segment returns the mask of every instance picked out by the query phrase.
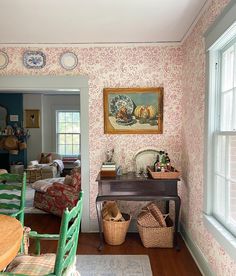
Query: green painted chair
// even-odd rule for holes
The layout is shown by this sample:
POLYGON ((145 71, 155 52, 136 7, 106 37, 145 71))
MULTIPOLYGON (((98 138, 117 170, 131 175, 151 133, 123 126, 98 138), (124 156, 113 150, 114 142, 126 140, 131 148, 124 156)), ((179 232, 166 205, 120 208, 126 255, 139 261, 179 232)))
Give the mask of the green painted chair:
POLYGON ((26 182, 26 172, 22 175, 14 174, 6 173, 8 174, 1 174, 0 177, 0 214, 6 214, 16 218, 21 222, 22 226, 24 226, 24 212, 25 204, 26 182))
POLYGON ((8 267, 6 272, 0 273, 0 275, 35 275, 33 276, 42 275, 54 276, 71 275, 80 275, 74 268, 75 268, 76 253, 78 241, 80 224, 81 220, 83 199, 83 192, 80 192, 80 196, 78 201, 75 207, 70 210, 66 209, 63 214, 61 224, 60 231, 59 235, 39 234, 33 231, 29 233, 29 237, 36 240, 36 256, 24 255, 20 255, 16 257, 13 261, 8 267), (58 240, 57 254, 46 254, 40 255, 40 240, 58 240))

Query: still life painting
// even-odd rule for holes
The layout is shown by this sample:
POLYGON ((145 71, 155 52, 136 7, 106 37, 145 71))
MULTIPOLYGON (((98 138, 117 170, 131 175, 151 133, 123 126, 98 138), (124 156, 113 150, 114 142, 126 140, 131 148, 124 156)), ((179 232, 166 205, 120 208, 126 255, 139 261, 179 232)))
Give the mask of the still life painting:
POLYGON ((162 133, 163 129, 163 87, 157 87, 155 88, 106 88, 103 90, 104 98, 104 132, 112 134, 137 134, 141 133, 143 134, 162 133))

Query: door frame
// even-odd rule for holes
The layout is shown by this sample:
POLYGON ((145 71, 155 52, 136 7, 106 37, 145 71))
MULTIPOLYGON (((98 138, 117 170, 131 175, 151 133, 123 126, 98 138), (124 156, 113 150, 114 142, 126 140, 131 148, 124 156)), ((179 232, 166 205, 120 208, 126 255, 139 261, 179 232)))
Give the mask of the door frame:
POLYGON ((80 94, 81 136, 81 174, 82 188, 84 192, 84 202, 81 228, 82 232, 90 232, 90 203, 89 205, 90 188, 89 156, 89 100, 88 77, 84 76, 0 76, 0 92, 15 93, 29 93, 52 94, 80 94))

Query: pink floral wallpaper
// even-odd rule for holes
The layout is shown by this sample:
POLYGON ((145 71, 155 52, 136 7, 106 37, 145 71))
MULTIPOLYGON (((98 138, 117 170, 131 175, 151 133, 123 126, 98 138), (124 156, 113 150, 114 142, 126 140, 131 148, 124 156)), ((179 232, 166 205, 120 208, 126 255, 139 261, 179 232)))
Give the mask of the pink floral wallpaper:
POLYGON ((182 101, 183 111, 183 116, 182 120, 183 124, 182 139, 183 146, 182 157, 182 164, 183 180, 181 185, 182 213, 181 221, 187 231, 191 236, 206 258, 215 274, 221 276, 236 275, 236 264, 215 240, 213 236, 206 229, 203 224, 202 214, 203 212, 203 173, 204 139, 204 119, 205 97, 205 47, 203 34, 229 1, 227 0, 214 0, 207 11, 203 15, 200 19, 192 32, 183 44, 183 97, 182 101))
MULTIPOLYGON (((89 136, 90 158, 90 186, 91 218, 96 218, 95 205, 95 200, 97 193, 97 187, 96 178, 105 157, 105 150, 114 147, 115 151, 115 159, 118 164, 122 164, 125 170, 133 170, 133 157, 138 150, 151 147, 167 150, 171 159, 176 166, 180 169, 181 157, 181 139, 182 112, 181 108, 182 88, 182 80, 181 82, 183 58, 181 47, 167 46, 139 46, 135 47, 117 46, 109 47, 86 47, 60 48, 56 47, 40 48, 26 48, 22 47, 2 48, 9 56, 9 64, 4 70, 0 70, 0 75, 87 75, 89 79, 89 136), (103 88, 108 87, 155 87, 158 86, 164 86, 164 115, 163 134, 159 135, 112 135, 104 134, 103 121, 103 88), (46 66, 41 69, 28 69, 23 66, 22 58, 24 51, 30 49, 43 51, 46 56, 46 66), (67 71, 60 66, 59 58, 61 54, 66 51, 73 51, 78 57, 78 65, 73 71, 67 71)), ((135 204, 128 204, 131 211, 138 211, 135 204)), ((123 202, 122 207, 127 209, 127 205, 123 202)))

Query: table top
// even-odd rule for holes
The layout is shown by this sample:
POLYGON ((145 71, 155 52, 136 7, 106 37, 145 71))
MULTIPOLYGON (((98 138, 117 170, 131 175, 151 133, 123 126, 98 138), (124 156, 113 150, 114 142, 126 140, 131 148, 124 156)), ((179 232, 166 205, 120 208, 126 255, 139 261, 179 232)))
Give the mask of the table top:
POLYGON ((23 228, 20 222, 16 219, 9 216, 4 215, 0 215, 0 271, 4 269, 14 258, 17 254, 20 248, 21 242, 23 235, 23 228))
POLYGON ((98 175, 96 181, 99 182, 109 182, 113 181, 122 182, 122 181, 131 182, 139 181, 144 182, 150 182, 167 181, 180 181, 180 179, 179 178, 175 178, 173 179, 169 178, 163 179, 165 178, 159 179, 153 179, 148 173, 147 177, 145 177, 142 175, 137 176, 135 172, 130 172, 126 174, 106 177, 102 177, 100 173, 98 175))

